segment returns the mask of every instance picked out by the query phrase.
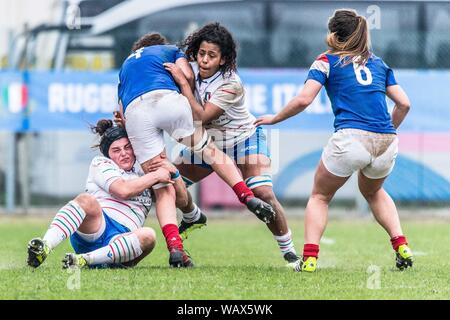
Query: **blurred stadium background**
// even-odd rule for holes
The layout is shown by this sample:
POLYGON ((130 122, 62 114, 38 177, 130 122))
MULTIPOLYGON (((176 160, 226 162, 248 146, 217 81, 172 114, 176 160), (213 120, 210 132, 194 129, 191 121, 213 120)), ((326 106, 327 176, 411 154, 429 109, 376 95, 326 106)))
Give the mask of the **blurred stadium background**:
MULTIPOLYGON (((450 199, 450 1, 444 1, 204 1, 86 0, 82 1, 40 0, 38 5, 32 0, 0 1, 0 212, 6 214, 36 212, 40 208, 57 207, 83 190, 90 161, 97 151, 90 148, 97 141, 87 127, 98 119, 110 116, 116 105, 117 71, 135 39, 148 31, 159 31, 174 44, 206 22, 219 21, 232 31, 238 43, 238 67, 247 90, 246 103, 255 116, 278 111, 298 91, 314 58, 326 49, 325 40, 327 19, 336 8, 351 7, 367 17, 370 25, 374 52, 383 58, 395 70, 397 79, 411 98, 413 108, 400 129, 400 151, 395 170, 386 183, 386 189, 403 208, 439 208, 446 213, 450 199)), ((275 192, 285 205, 294 209, 287 211, 302 213, 312 185, 313 173, 322 149, 332 132, 332 115, 327 95, 323 91, 305 113, 267 132, 272 150, 275 192)), ((212 175, 195 188, 196 200, 205 208, 239 209, 232 193, 212 175)), ((366 213, 366 207, 357 194, 356 182, 352 181, 338 192, 335 203, 366 213)), ((177 147, 169 141, 172 158, 177 154, 177 147)))

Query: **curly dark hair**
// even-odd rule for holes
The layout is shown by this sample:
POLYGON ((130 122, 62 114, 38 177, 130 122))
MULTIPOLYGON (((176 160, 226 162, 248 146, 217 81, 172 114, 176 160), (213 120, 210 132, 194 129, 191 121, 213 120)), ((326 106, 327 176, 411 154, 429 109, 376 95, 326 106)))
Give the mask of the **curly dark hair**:
POLYGON ((92 132, 101 136, 106 132, 106 130, 112 127, 113 127, 113 121, 109 119, 100 119, 95 126, 93 125, 90 126, 92 132))
POLYGON ((204 41, 215 44, 220 48, 222 57, 226 62, 221 66, 221 70, 224 74, 228 73, 229 74, 236 71, 237 67, 236 62, 237 55, 236 44, 230 32, 218 22, 209 23, 187 37, 181 44, 182 47, 186 47, 185 53, 189 60, 196 61, 200 45, 204 41))
POLYGON ((151 32, 144 35, 135 42, 132 46, 131 51, 135 51, 141 48, 154 45, 163 45, 167 44, 167 41, 165 37, 159 33, 153 32, 151 32))

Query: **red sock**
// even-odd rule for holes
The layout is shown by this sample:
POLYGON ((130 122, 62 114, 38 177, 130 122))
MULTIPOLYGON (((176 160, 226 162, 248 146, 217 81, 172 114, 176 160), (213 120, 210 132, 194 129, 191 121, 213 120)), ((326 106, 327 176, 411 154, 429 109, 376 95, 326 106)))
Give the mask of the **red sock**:
POLYGON ((408 244, 406 237, 402 235, 398 236, 397 236, 390 239, 392 246, 395 251, 397 251, 399 246, 404 244, 408 244))
POLYGON ((247 201, 248 200, 254 197, 254 195, 253 193, 244 182, 245 181, 241 181, 233 186, 232 188, 241 203, 245 204, 247 201))
POLYGON ((171 249, 176 248, 182 250, 183 250, 183 246, 182 241, 180 237, 177 225, 173 224, 168 224, 161 228, 166 241, 168 250, 170 251, 171 249))
POLYGON ((318 258, 319 249, 319 245, 313 244, 304 244, 303 255, 303 261, 304 261, 309 257, 313 257, 318 258))

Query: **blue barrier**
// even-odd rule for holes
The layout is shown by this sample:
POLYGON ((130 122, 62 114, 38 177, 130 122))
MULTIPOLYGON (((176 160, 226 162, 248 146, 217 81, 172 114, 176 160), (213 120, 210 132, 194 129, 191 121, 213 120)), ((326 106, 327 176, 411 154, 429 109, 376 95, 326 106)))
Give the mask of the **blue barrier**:
MULTIPOLYGON (((99 118, 110 117, 117 104, 117 72, 94 73, 90 72, 4 72, 0 73, 0 87, 2 95, 0 105, 0 130, 28 130, 33 131, 56 130, 75 130, 86 129, 89 123, 95 123, 99 118)), ((402 127, 402 131, 411 131, 450 132, 450 91, 447 86, 450 81, 450 71, 432 71, 398 70, 395 77, 409 95, 412 105, 410 114, 402 127)), ((277 112, 297 93, 306 77, 307 70, 288 70, 264 69, 260 70, 242 69, 240 74, 246 87, 246 104, 253 114, 258 115, 277 112)), ((303 114, 280 124, 276 127, 282 129, 332 131, 333 117, 328 99, 323 89, 311 106, 307 108, 303 114)))

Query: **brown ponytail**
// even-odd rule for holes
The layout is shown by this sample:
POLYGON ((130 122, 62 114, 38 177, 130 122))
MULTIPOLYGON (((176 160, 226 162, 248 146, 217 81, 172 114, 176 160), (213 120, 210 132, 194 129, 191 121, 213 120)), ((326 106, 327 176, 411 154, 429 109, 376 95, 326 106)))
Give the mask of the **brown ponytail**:
POLYGON ((327 44, 329 48, 328 53, 334 54, 339 56, 341 62, 345 65, 355 62, 363 66, 367 62, 371 55, 370 48, 370 37, 367 22, 363 16, 357 15, 356 11, 345 9, 336 10, 333 16, 329 19, 328 25, 329 33, 327 37, 327 44))

